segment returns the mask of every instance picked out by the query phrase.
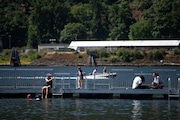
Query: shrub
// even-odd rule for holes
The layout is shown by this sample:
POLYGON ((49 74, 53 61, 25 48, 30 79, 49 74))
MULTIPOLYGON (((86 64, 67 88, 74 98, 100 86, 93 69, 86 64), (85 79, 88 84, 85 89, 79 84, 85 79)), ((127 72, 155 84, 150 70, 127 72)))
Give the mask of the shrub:
POLYGON ((108 53, 106 49, 100 49, 99 52, 99 58, 107 58, 108 57, 108 53))
POLYGON ((121 48, 117 50, 117 55, 120 59, 121 61, 126 62, 130 62, 136 59, 142 59, 143 57, 140 53, 136 48, 134 49, 121 48))
POLYGON ((7 49, 3 50, 0 54, 0 60, 2 61, 7 60, 5 61, 10 60, 11 54, 11 50, 7 49))
POLYGON ((166 53, 165 49, 153 49, 155 50, 150 50, 148 55, 148 59, 153 60, 162 60, 166 54, 166 53))
POLYGON ((82 58, 82 54, 79 53, 77 54, 78 58, 82 58))
POLYGON ((28 53, 28 57, 30 61, 34 61, 33 60, 41 58, 41 54, 38 52, 33 51, 29 51, 28 53))
POLYGON ((180 54, 180 50, 177 48, 173 50, 173 54, 176 55, 180 54))
POLYGON ((118 62, 119 61, 118 56, 110 56, 109 61, 113 63, 114 62, 118 62))
POLYGON ((102 59, 110 57, 109 56, 108 51, 104 48, 100 49, 96 49, 92 51, 88 51, 88 54, 92 54, 95 58, 99 58, 102 59))
POLYGON ((144 58, 143 53, 142 53, 136 48, 134 49, 132 49, 132 55, 134 58, 132 59, 143 59, 144 58))
POLYGON ((41 55, 37 53, 35 53, 29 56, 29 57, 31 61, 41 58, 41 55))

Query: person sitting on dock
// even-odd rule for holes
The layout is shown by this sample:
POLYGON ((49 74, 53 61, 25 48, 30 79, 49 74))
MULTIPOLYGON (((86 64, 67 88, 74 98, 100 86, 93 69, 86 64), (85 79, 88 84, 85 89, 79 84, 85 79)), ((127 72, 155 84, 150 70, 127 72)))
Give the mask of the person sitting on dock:
POLYGON ((151 84, 150 88, 155 89, 162 89, 164 87, 163 83, 160 79, 159 74, 157 72, 153 72, 152 77, 153 75, 153 82, 151 83, 152 85, 151 84))
POLYGON ((52 80, 54 79, 49 72, 46 76, 45 81, 46 81, 46 85, 42 87, 42 91, 41 98, 43 99, 44 98, 44 94, 45 94, 45 98, 49 97, 48 96, 49 90, 49 88, 52 88, 52 80))
POLYGON ((82 85, 81 85, 84 78, 83 77, 83 73, 80 66, 79 68, 78 66, 78 74, 77 72, 78 76, 77 78, 78 80, 78 89, 82 88, 82 85))
POLYGON ((132 88, 133 89, 147 89, 148 87, 141 84, 146 81, 145 80, 144 76, 136 76, 133 81, 132 88))

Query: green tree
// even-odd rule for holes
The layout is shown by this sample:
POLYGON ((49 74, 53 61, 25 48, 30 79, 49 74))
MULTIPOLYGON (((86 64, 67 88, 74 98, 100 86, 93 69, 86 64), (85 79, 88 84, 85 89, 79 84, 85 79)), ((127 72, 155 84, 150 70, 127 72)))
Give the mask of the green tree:
POLYGON ((152 30, 151 22, 147 21, 141 21, 137 22, 130 26, 129 39, 133 40, 134 38, 134 40, 137 39, 145 39, 152 38, 151 30, 152 30))
POLYGON ((13 1, 9 0, 3 1, 5 0, 0 0, 0 21, 0 40, 1 38, 5 49, 10 47, 10 48, 19 46, 20 47, 25 46, 27 42, 27 31, 28 21, 29 9, 31 5, 31 3, 27 0, 25 1, 21 0, 17 0, 13 1))
POLYGON ((109 26, 108 19, 108 6, 102 2, 94 0, 90 0, 90 3, 93 11, 93 15, 90 25, 91 25, 90 28, 91 33, 92 31, 92 35, 91 39, 95 39, 102 40, 106 39, 108 36, 109 31, 108 24, 109 26))
POLYGON ((174 0, 165 0, 167 1, 162 0, 156 1, 158 0, 152 0, 152 4, 153 3, 148 9, 144 10, 143 14, 142 15, 142 19, 146 20, 150 20, 152 21, 152 25, 153 27, 152 32, 153 38, 178 38, 180 34, 180 23, 178 22, 180 19, 180 9, 179 7, 180 1, 174 0))
POLYGON ((71 7, 71 11, 70 13, 72 14, 74 21, 75 22, 80 23, 84 25, 86 29, 85 32, 86 30, 86 36, 87 34, 86 38, 89 39, 90 39, 92 35, 92 31, 90 30, 93 16, 93 12, 92 8, 90 4, 77 4, 79 5, 75 5, 71 7))
POLYGON ((60 42, 65 43, 69 43, 73 40, 77 40, 84 39, 86 35, 85 28, 83 25, 84 24, 78 23, 68 23, 70 24, 65 25, 65 27, 61 32, 60 42))
POLYGON ((132 17, 128 1, 122 0, 124 1, 122 1, 118 4, 113 4, 111 7, 110 5, 109 15, 109 19, 108 17, 110 24, 110 28, 109 37, 111 40, 128 39, 129 27, 130 26, 132 21, 132 17))
POLYGON ((27 44, 31 46, 29 47, 33 47, 36 48, 38 43, 45 43, 49 42, 49 39, 59 39, 60 35, 60 31, 62 30, 64 26, 67 22, 69 13, 69 9, 66 5, 66 4, 57 0, 51 0, 51 2, 49 2, 49 0, 37 0, 33 2, 34 8, 34 9, 31 14, 29 21, 28 41, 29 43, 27 44), (36 28, 33 28, 34 27, 36 28), (32 44, 33 43, 35 44, 32 44))

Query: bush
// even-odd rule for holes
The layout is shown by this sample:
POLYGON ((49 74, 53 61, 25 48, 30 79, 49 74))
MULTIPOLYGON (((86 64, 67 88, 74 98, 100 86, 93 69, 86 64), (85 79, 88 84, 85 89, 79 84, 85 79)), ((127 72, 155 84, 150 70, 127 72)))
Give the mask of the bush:
POLYGON ((148 55, 148 59, 153 60, 162 60, 166 54, 166 53, 165 49, 153 49, 155 50, 150 50, 148 55))
POLYGON ((78 58, 82 58, 82 54, 79 53, 77 54, 78 58))
POLYGON ((143 59, 144 58, 143 53, 144 55, 143 51, 142 53, 136 48, 132 50, 132 55, 134 58, 132 59, 143 59))
POLYGON ((31 61, 41 58, 41 54, 38 52, 33 51, 29 51, 28 53, 28 57, 30 61, 31 61))
POLYGON ((136 59, 142 59, 143 57, 137 49, 129 49, 125 48, 121 48, 117 50, 117 55, 120 59, 121 61, 126 62, 130 62, 136 59))
POLYGON ((180 50, 177 48, 173 50, 173 54, 176 55, 180 54, 180 50))
POLYGON ((109 55, 108 51, 104 48, 102 49, 96 49, 92 51, 90 51, 86 52, 90 55, 90 54, 94 56, 96 58, 105 59, 103 58, 108 58, 109 56, 109 55))
POLYGON ((108 57, 108 53, 106 49, 100 49, 99 52, 99 58, 107 58, 108 57))
POLYGON ((119 60, 117 56, 110 56, 109 61, 113 63, 114 62, 118 62, 119 60))
POLYGON ((11 56, 11 50, 7 49, 3 50, 0 54, 0 61, 9 61, 11 56))

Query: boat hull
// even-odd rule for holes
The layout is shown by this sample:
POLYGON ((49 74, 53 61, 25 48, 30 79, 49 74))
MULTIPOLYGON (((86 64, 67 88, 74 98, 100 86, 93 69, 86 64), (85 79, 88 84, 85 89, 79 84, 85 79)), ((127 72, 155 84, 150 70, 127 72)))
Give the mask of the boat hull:
POLYGON ((86 79, 107 79, 116 77, 117 74, 115 73, 101 73, 103 74, 98 74, 90 75, 86 76, 86 79))

